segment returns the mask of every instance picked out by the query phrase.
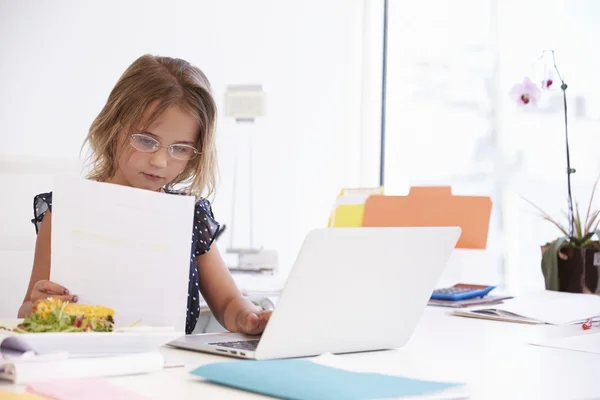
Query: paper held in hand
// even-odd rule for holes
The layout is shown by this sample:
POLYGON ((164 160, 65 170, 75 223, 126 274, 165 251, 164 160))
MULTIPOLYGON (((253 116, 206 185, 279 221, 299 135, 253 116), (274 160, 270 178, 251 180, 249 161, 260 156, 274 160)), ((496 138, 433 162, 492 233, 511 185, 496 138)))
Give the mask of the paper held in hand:
POLYGON ((95 182, 73 177, 61 176, 56 179, 53 193, 52 222, 51 280, 68 288, 71 293, 78 295, 80 304, 101 305, 115 310, 115 327, 127 326, 138 320, 144 325, 173 327, 178 331, 185 331, 195 198, 190 196, 181 196, 138 189, 112 184, 95 182))

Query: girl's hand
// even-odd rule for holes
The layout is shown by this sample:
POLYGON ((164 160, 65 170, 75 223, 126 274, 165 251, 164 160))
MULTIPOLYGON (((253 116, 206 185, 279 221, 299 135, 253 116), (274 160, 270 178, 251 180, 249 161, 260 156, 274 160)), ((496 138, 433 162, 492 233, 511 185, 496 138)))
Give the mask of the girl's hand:
POLYGON ((263 311, 241 310, 238 314, 236 319, 237 331, 243 333, 251 335, 257 335, 262 333, 271 315, 271 311, 263 311))
POLYGON ((36 301, 46 299, 52 297, 63 301, 76 302, 78 301, 78 296, 70 294, 68 289, 60 285, 55 283, 48 280, 40 280, 35 283, 32 290, 30 298, 31 304, 35 304, 36 301))

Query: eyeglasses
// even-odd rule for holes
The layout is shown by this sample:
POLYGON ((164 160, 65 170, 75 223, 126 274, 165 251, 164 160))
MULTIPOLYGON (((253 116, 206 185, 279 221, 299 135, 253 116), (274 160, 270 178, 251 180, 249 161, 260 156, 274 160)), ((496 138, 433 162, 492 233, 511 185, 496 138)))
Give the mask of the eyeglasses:
POLYGON ((130 144, 138 151, 149 153, 153 153, 159 150, 159 148, 163 147, 167 148, 170 156, 178 160, 187 161, 195 158, 200 152, 192 146, 184 144, 172 144, 168 146, 162 146, 159 141, 145 134, 130 134, 130 144))

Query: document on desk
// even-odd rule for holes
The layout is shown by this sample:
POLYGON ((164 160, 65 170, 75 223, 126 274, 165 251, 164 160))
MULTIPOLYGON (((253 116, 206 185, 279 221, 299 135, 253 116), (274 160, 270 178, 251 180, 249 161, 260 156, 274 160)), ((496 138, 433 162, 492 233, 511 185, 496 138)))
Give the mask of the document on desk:
POLYGON ((145 325, 174 327, 178 331, 184 331, 185 327, 195 199, 189 196, 174 195, 132 188, 114 184, 102 183, 66 176, 59 176, 55 181, 52 209, 51 280, 68 288, 71 293, 79 296, 79 303, 102 305, 115 309, 115 323, 117 327, 129 325, 137 321, 145 325))
POLYGON ((600 354, 600 333, 592 333, 588 334, 583 334, 575 336, 543 339, 530 343, 532 345, 567 350, 596 354, 600 354))
POLYGON ((600 296, 577 294, 565 294, 561 297, 553 298, 519 298, 508 300, 502 304, 484 307, 479 307, 467 310, 457 310, 452 313, 456 315, 475 318, 498 320, 502 321, 535 324, 570 325, 584 322, 591 317, 594 321, 600 319, 600 296))
POLYGON ((191 374, 208 380, 215 383, 274 397, 299 400, 310 399, 335 400, 343 399, 348 400, 390 398, 448 399, 465 398, 464 393, 459 393, 453 390, 463 385, 455 383, 415 379, 372 372, 365 372, 363 367, 358 371, 348 368, 338 356, 328 354, 311 359, 290 359, 259 361, 244 361, 221 362, 204 365, 190 372, 191 374))

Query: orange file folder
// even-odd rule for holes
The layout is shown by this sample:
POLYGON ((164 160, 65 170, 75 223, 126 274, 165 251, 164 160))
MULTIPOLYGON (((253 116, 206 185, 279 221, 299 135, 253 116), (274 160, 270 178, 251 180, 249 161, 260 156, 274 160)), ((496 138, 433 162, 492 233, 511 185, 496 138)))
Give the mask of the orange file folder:
POLYGON ((439 226, 459 226, 463 230, 455 248, 480 249, 486 249, 492 203, 490 198, 486 196, 453 196, 450 187, 412 187, 407 196, 371 196, 366 200, 363 221, 363 226, 370 227, 398 226, 404 227, 439 226))

